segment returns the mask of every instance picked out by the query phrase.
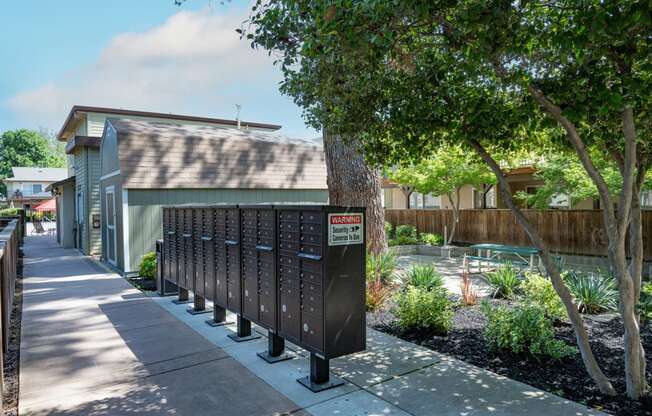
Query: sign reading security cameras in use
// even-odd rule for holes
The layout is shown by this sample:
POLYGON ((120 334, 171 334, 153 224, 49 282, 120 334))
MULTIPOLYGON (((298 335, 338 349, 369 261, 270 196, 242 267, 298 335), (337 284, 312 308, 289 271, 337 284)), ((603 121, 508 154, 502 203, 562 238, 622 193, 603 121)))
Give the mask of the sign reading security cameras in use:
POLYGON ((362 213, 333 213, 328 215, 328 242, 329 246, 362 244, 364 240, 364 218, 362 213))

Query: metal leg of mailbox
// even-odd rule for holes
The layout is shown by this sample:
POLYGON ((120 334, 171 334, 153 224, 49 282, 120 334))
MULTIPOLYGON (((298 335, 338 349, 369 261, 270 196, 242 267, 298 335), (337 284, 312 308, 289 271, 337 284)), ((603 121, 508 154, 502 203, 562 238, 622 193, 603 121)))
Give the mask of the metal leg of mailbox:
POLYGON ((310 375, 296 380, 315 393, 342 385, 344 384, 344 380, 339 378, 330 376, 329 367, 329 360, 320 358, 312 352, 310 355, 310 375))
POLYGON ((162 277, 160 287, 158 291, 159 296, 163 297, 177 295, 178 293, 178 288, 175 284, 168 280, 162 277))
POLYGON ((214 327, 222 326, 232 324, 232 322, 228 322, 226 316, 226 309, 216 305, 214 305, 213 312, 213 318, 205 321, 209 326, 214 327))
POLYGON ((257 339, 261 337, 258 333, 252 333, 251 328, 251 321, 248 320, 239 315, 237 317, 237 332, 228 335, 229 338, 236 342, 242 342, 257 339))
POLYGON ((208 313, 212 312, 212 310, 211 309, 207 309, 205 305, 205 298, 201 296, 195 294, 194 299, 194 304, 193 308, 187 309, 187 312, 193 315, 208 313))
POLYGON ((183 304, 188 303, 189 299, 189 293, 187 289, 179 288, 178 297, 177 301, 176 299, 173 303, 178 304, 183 304))
POLYGON ((285 339, 281 337, 270 331, 268 333, 268 350, 256 353, 258 356, 270 364, 295 358, 293 354, 287 353, 285 351, 285 339))

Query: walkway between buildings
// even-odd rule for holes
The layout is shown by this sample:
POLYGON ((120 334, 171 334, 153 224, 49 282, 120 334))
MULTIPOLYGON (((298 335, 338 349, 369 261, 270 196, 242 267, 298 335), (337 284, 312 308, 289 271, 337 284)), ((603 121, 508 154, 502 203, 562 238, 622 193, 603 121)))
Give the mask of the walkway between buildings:
POLYGON ((331 361, 333 371, 348 382, 342 386, 314 394, 295 381, 310 371, 306 351, 290 345, 297 358, 270 365, 258 358, 256 352, 266 350, 267 340, 263 337, 254 341, 236 343, 226 336, 235 330, 233 326, 213 328, 203 324, 208 315, 191 315, 185 312, 187 305, 174 305, 171 298, 148 298, 130 286, 125 280, 72 250, 58 248, 52 237, 27 237, 25 244, 24 294, 20 382, 20 415, 221 415, 267 415, 289 413, 296 415, 471 415, 598 415, 586 407, 373 330, 368 330, 367 351, 331 361))

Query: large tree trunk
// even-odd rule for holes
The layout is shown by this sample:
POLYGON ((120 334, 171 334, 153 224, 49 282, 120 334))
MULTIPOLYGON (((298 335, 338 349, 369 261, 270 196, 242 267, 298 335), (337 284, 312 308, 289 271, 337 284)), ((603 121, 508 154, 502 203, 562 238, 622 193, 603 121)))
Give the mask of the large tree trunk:
POLYGON ((385 218, 381 195, 382 190, 380 172, 376 169, 370 168, 366 163, 363 156, 358 150, 358 143, 356 139, 343 140, 338 136, 324 130, 323 136, 330 204, 346 206, 366 207, 366 230, 367 248, 370 253, 377 254, 385 250, 387 246, 384 226, 385 218))
POLYGON ((561 278, 560 271, 557 265, 553 262, 550 250, 537 231, 513 200, 510 187, 498 164, 477 140, 473 140, 469 143, 495 174, 498 182, 498 189, 503 201, 515 216, 518 222, 524 229, 533 245, 540 251, 540 255, 553 286, 563 303, 574 330, 577 344, 586 369, 592 379, 603 394, 613 396, 617 393, 609 380, 605 375, 596 360, 589 343, 588 335, 581 316, 570 292, 561 278))
POLYGON ((445 243, 446 246, 451 245, 454 238, 458 222, 459 222, 460 199, 460 190, 459 187, 456 191, 456 200, 454 201, 452 196, 450 193, 446 195, 451 205, 453 216, 453 223, 449 234, 445 243))

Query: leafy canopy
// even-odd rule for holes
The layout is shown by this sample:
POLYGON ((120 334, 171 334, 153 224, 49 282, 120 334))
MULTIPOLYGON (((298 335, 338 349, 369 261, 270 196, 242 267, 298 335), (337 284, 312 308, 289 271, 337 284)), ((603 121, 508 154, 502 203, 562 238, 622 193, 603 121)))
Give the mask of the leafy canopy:
POLYGON ((485 184, 495 184, 495 177, 484 163, 473 153, 456 144, 439 147, 432 156, 415 164, 387 170, 387 176, 392 180, 402 185, 412 186, 417 191, 424 194, 445 195, 452 195, 464 186, 469 185, 478 188, 485 184))
MULTIPOLYGON (((61 148, 51 139, 46 136, 46 133, 27 129, 7 130, 0 137, 0 180, 11 176, 12 172, 11 167, 65 167, 66 161, 65 156, 61 148)), ((5 193, 4 183, 1 186, 0 193, 5 193)))

